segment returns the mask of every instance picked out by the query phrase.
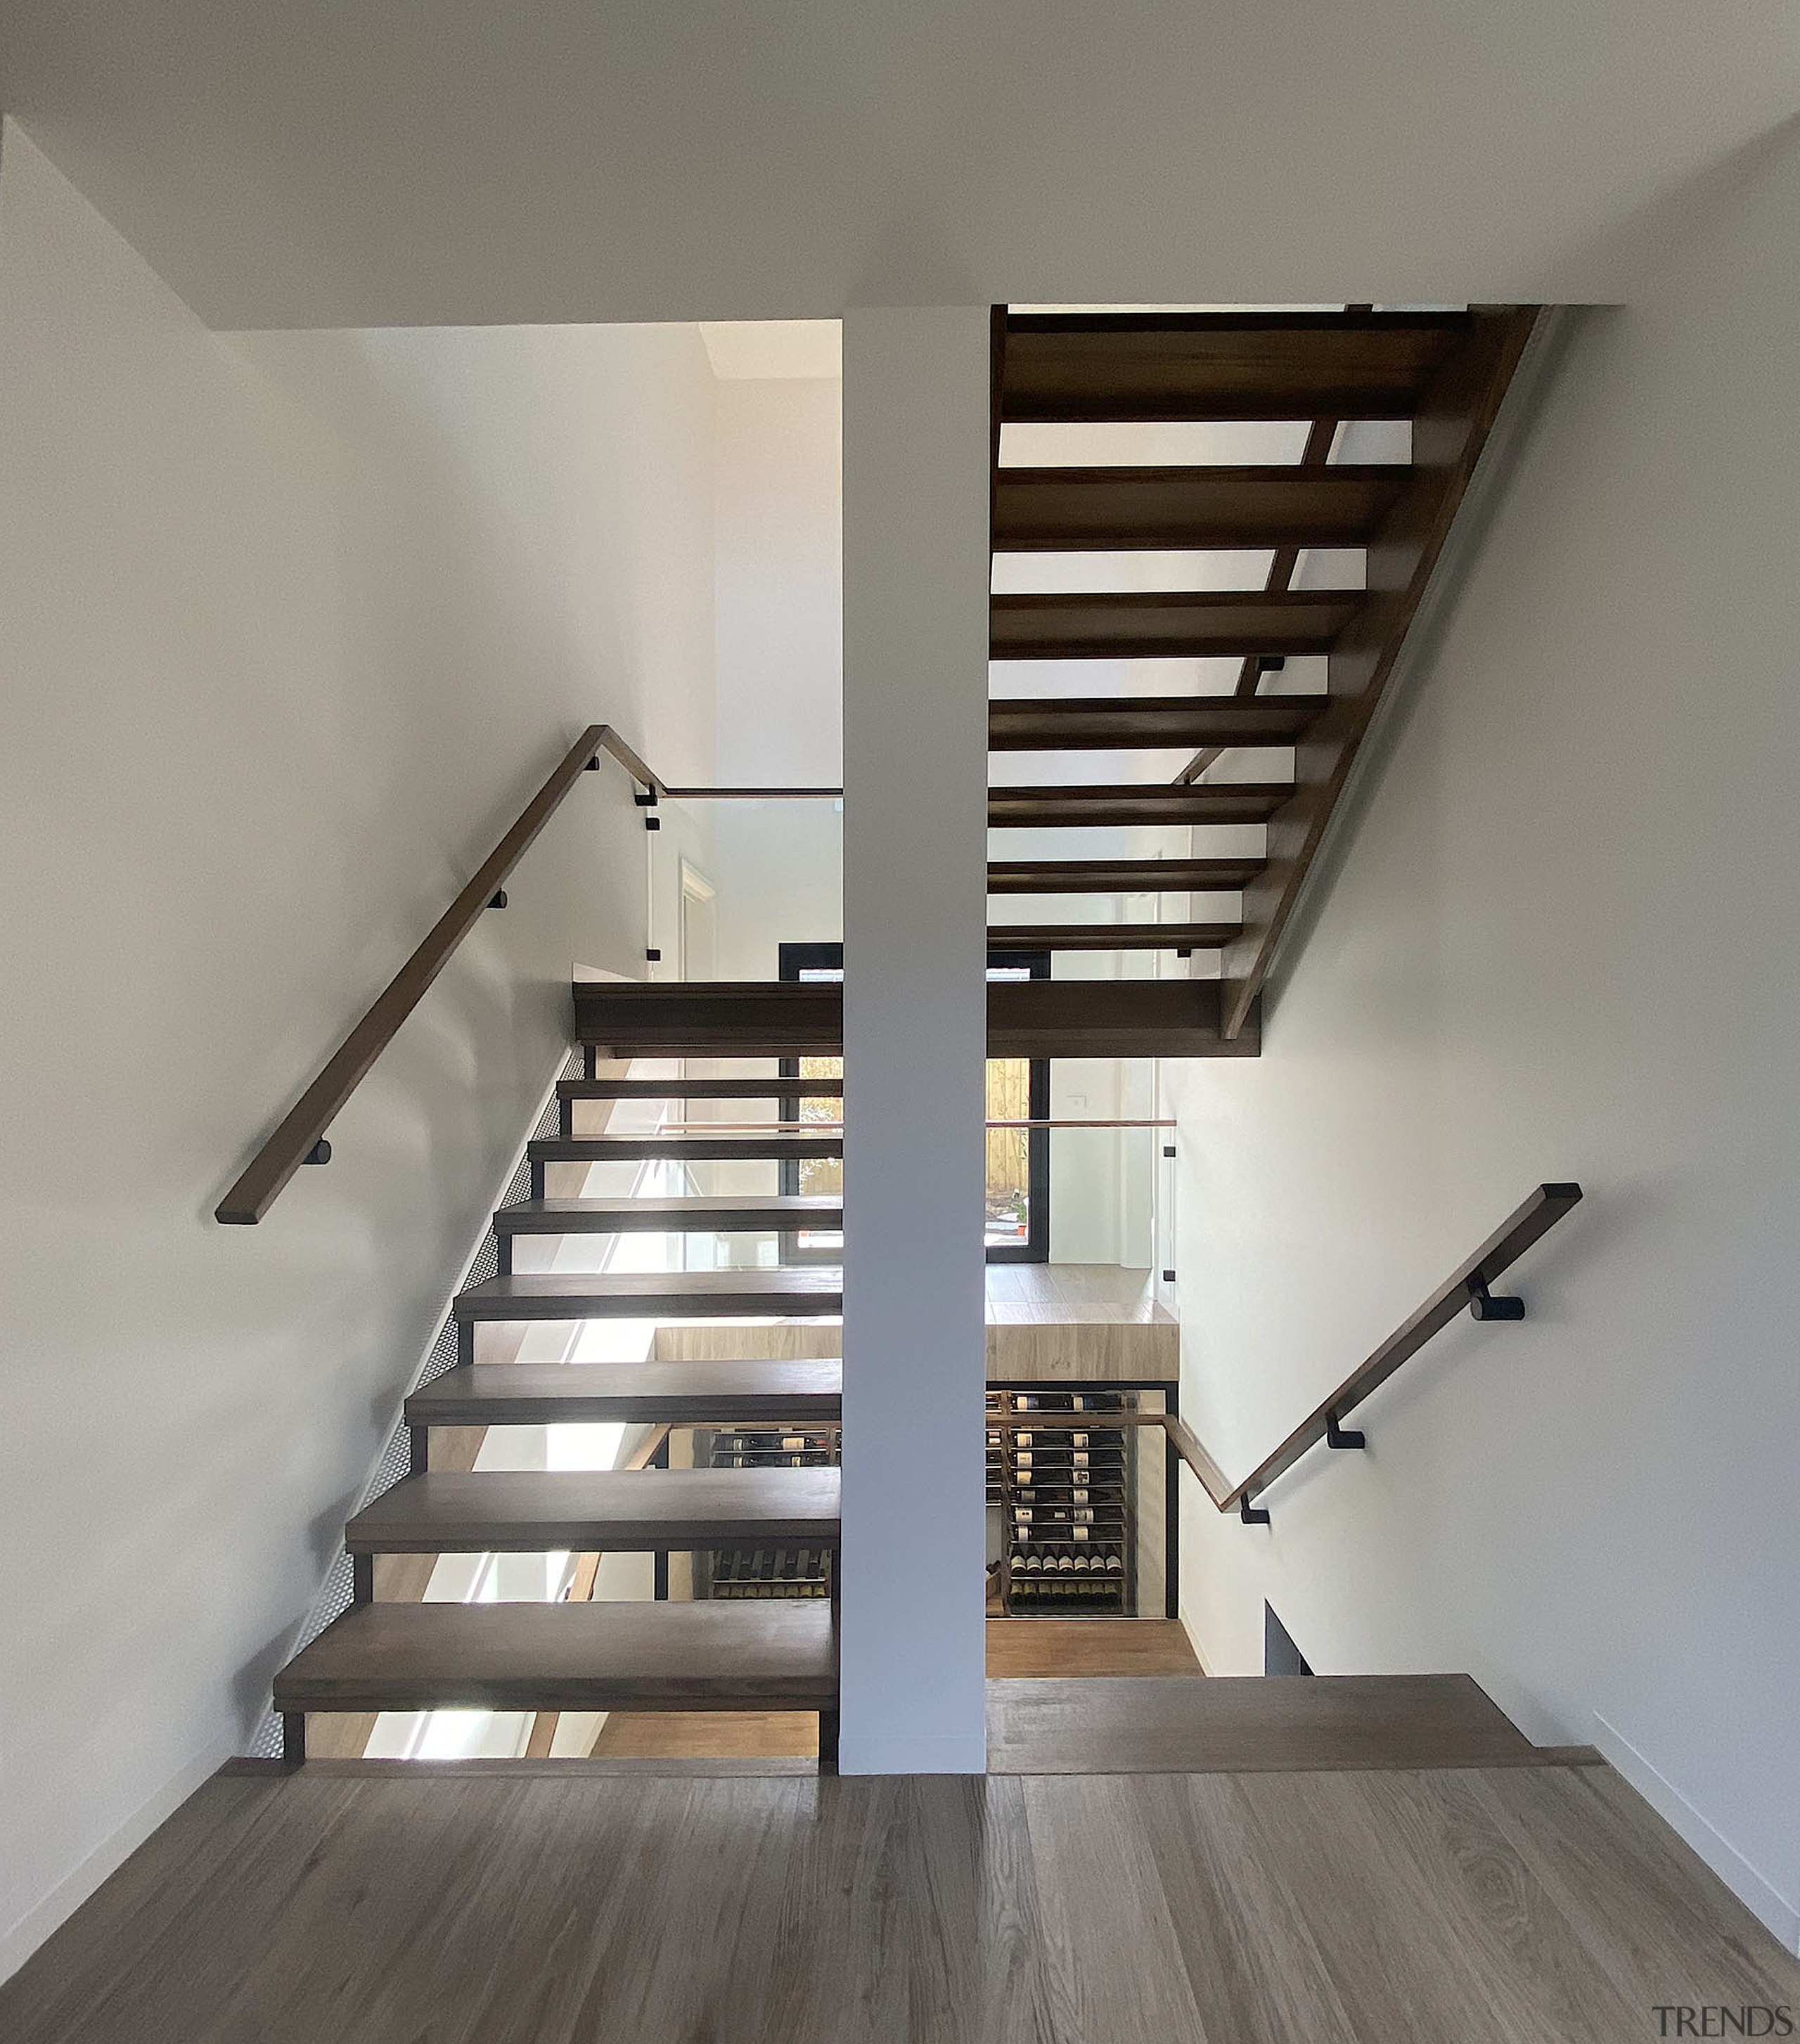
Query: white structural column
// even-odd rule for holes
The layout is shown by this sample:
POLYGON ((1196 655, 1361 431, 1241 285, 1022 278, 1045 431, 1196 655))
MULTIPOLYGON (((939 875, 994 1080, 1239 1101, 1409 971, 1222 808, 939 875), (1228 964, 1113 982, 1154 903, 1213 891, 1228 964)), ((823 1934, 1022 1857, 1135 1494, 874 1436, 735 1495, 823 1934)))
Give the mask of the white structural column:
POLYGON ((842 1766, 846 1773, 977 1773, 985 1769, 984 1596, 985 822, 988 551, 988 311, 985 307, 852 310, 844 320, 844 832, 846 1215, 842 1766))

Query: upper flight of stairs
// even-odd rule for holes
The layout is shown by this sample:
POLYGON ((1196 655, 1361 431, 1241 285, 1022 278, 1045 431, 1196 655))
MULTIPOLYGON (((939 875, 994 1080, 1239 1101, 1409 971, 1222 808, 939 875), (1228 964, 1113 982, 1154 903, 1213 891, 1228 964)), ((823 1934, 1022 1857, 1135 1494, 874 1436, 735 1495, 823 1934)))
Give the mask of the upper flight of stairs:
MULTIPOLYGON (((1120 892, 1239 891, 1239 911, 1078 935, 1077 926, 1045 922, 1033 932, 1036 948, 1217 952, 1217 1014, 1181 1055, 1207 1055, 1254 1036, 1259 997, 1299 892, 1533 325, 1534 306, 1483 306, 1454 311, 1023 315, 995 310, 992 541, 995 554, 1225 551, 1260 559, 1253 587, 1161 592, 1080 589, 992 595, 989 655, 995 662, 1194 659, 1237 662, 1236 678, 1214 694, 996 697, 989 706, 992 755, 1171 751, 1188 757, 1159 783, 1039 780, 990 786, 988 824, 993 830, 1261 824, 1261 855, 1205 878, 1121 874, 1120 892), (1020 466, 1005 458, 1006 426, 1245 421, 1307 423, 1295 455, 1259 465, 1020 466), (1337 459, 1341 428, 1364 421, 1410 421, 1410 459, 1370 463, 1337 459), (1361 551, 1363 586, 1294 587, 1307 555, 1361 551), (1264 686, 1291 659, 1324 657, 1324 685, 1308 693, 1264 686), (1292 759, 1249 778, 1208 778, 1221 758, 1291 749, 1292 759)), ((991 893, 1108 891, 1092 859, 998 860, 990 869, 991 893)), ((1023 949, 1023 928, 1000 941, 1023 949)))

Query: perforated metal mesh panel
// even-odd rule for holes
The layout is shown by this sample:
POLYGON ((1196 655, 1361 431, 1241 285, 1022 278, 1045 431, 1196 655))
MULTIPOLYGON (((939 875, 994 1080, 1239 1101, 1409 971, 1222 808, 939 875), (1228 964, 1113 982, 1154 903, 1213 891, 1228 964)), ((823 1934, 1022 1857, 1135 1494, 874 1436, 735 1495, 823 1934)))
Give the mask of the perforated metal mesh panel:
MULTIPOLYGON (((349 1555, 340 1548, 294 1644, 294 1652, 310 1643, 349 1608, 352 1597, 352 1570, 349 1555)), ((366 1505, 400 1481, 410 1467, 410 1443, 407 1429, 401 1424, 390 1438, 360 1501, 366 1505)), ((447 1314, 409 1388, 430 1382, 455 1366, 458 1352, 454 1314, 447 1314)), ((490 1228, 477 1247, 457 1290, 486 1281, 498 1274, 498 1246, 490 1228)), ((252 1758, 277 1758, 282 1749, 278 1716, 271 1710, 265 1712, 247 1750, 252 1758)), ((499 1204, 515 1204, 529 1196, 530 1166, 523 1152, 499 1204)), ((554 1091, 532 1134, 532 1141, 555 1135, 558 1127, 558 1107, 554 1091)), ((559 1078, 580 1077, 580 1054, 571 1053, 559 1078)))

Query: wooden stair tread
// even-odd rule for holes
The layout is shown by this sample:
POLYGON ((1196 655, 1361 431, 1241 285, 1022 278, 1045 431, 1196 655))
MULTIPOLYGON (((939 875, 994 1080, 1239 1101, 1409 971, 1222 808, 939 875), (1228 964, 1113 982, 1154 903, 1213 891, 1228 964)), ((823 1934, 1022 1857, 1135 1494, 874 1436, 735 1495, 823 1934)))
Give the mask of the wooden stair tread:
POLYGON ((841 1054, 842 1044, 841 988, 833 982, 581 982, 573 987, 576 1039, 624 1052, 763 1056, 841 1054))
POLYGON ((837 1692, 836 1646, 829 1606, 821 1600, 757 1602, 498 1603, 373 1603, 352 1608, 296 1656, 274 1678, 274 1708, 283 1712, 458 1708, 580 1710, 830 1708, 837 1692))
POLYGON ((1096 1677, 990 1681, 988 1687, 989 1772, 1062 1773, 1287 1770, 1323 1769, 1474 1767, 1535 1762, 1538 1752, 1468 1675, 1305 1677, 1096 1677))
POLYGON ((1064 659, 1270 657, 1324 654, 1364 604, 1361 593, 1271 592, 1087 592, 996 594, 990 602, 990 658, 996 660, 1064 659))
POLYGON ((1263 547, 1353 548, 1364 545, 1406 490, 1412 471, 1403 465, 1339 465, 1314 469, 1271 466, 1115 468, 1000 468, 994 472, 993 547, 996 551, 1243 548, 1263 547))
MULTIPOLYGON (((1096 1057, 1255 1055, 1260 1043, 1255 1017, 1230 1042, 1220 1035, 1219 982, 1202 980, 1037 980, 988 983, 988 1053, 992 1056, 1096 1057)), ((737 1031, 762 1039, 773 1030, 767 1012, 743 997, 766 990, 761 985, 718 982, 663 986, 583 982, 575 988, 576 1025, 581 1038, 626 1049, 665 1054, 740 1041, 737 1031)), ((782 991, 796 996, 782 1024, 793 1031, 793 1048, 841 1047, 843 989, 837 982, 792 983, 782 991)), ((1153 786, 1123 791, 1128 797, 1149 797, 1151 819, 1188 820, 1184 805, 1203 804, 1226 790, 1153 786)), ((1093 793, 1077 790, 1047 791, 1053 795, 1093 793)), ((804 1273, 791 1272, 788 1281, 804 1280, 804 1273)))
POLYGON ((992 862, 987 870, 989 896, 1039 893, 1058 893, 1236 891, 1254 879, 1263 869, 1264 862, 1257 859, 1206 858, 1181 859, 1030 860, 992 862))
POLYGON ((1240 698, 1229 696, 1015 698, 989 702, 989 751, 1172 747, 1252 747, 1292 745, 1332 706, 1329 696, 1296 694, 1240 698))
POLYGON ((1235 938, 1242 927, 1238 921, 1179 923, 1085 924, 996 927, 988 931, 989 952, 1011 952, 1219 949, 1235 938))
POLYGON ((834 1158, 842 1155, 842 1135, 770 1132, 709 1132, 697 1126, 692 1128, 642 1135, 602 1135, 538 1139, 528 1145, 527 1155, 532 1163, 663 1160, 723 1161, 799 1160, 834 1158))
POLYGON ((414 1392, 405 1402, 405 1417, 409 1425, 499 1425, 612 1420, 721 1424, 768 1421, 794 1425, 836 1423, 842 1409, 842 1362, 838 1358, 782 1361, 748 1358, 720 1362, 581 1364, 537 1363, 458 1366, 414 1392))
POLYGON ((842 1311, 842 1274, 837 1267, 808 1266, 799 1269, 603 1274, 555 1272, 516 1274, 497 1277, 467 1288, 457 1296, 453 1309, 459 1321, 718 1316, 835 1314, 842 1311))
POLYGON ((662 1080, 570 1078, 558 1082, 558 1097, 570 1101, 668 1099, 689 1101, 728 1101, 842 1097, 842 1078, 809 1078, 802 1081, 778 1078, 682 1078, 662 1080))
POLYGON ((988 822, 991 828, 1044 828, 1266 822, 1293 796, 1289 783, 1107 784, 991 786, 988 792, 988 822))
POLYGON ((1354 418, 1410 417, 1431 378, 1469 328, 1463 313, 1008 315, 1000 402, 1004 421, 1354 418))
POLYGON ((350 1519, 344 1544, 351 1553, 515 1552, 637 1550, 703 1547, 744 1541, 777 1541, 817 1546, 835 1545, 839 1532, 839 1471, 833 1466, 808 1469, 445 1471, 405 1477, 350 1519))
POLYGON ((828 1230, 842 1228, 843 1208, 841 1197, 810 1195, 723 1196, 530 1200, 497 1211, 493 1218, 493 1232, 501 1236, 639 1231, 793 1231, 802 1227, 828 1230))

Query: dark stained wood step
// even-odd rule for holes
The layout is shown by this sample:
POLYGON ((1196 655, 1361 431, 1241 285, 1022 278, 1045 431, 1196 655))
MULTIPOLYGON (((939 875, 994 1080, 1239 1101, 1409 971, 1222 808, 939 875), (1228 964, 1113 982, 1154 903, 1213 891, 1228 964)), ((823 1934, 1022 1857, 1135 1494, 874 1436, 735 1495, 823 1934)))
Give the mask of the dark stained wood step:
POLYGON ((793 1231, 802 1228, 841 1231, 844 1211, 840 1197, 770 1195, 601 1199, 540 1199, 528 1201, 495 1212, 493 1230, 499 1236, 651 1231, 793 1231))
POLYGON ((789 1132, 708 1132, 701 1124, 685 1128, 648 1135, 604 1135, 538 1139, 528 1146, 528 1158, 533 1164, 655 1160, 737 1161, 823 1159, 842 1156, 842 1135, 789 1132))
POLYGON ((1044 828, 1266 822, 1294 793, 1291 783, 1235 783, 994 786, 988 790, 988 822, 991 828, 1044 828))
POLYGON ((1182 748, 1286 746, 1295 743, 1331 706, 1331 699, 1318 694, 1238 697, 1228 696, 1034 698, 996 700, 989 702, 989 751, 1124 749, 1165 747, 1182 748))
POLYGON ((990 1773, 1094 1773, 1472 1767, 1537 1763, 1540 1754, 1468 1675, 1250 1677, 1138 1677, 991 1681, 988 1687, 990 1773))
POLYGON ((776 1541, 830 1546, 839 1537, 839 1470, 834 1467, 794 1469, 437 1472, 405 1477, 349 1520, 344 1539, 348 1552, 371 1554, 692 1550, 740 1541, 776 1541))
POLYGON ((837 1694, 837 1654, 830 1606, 822 1600, 762 1602, 372 1603, 353 1608, 300 1653, 274 1679, 274 1708, 283 1712, 471 1708, 522 1710, 831 1708, 837 1694))
POLYGON ((767 1422, 788 1425, 835 1424, 841 1414, 842 1360, 832 1358, 797 1361, 735 1360, 712 1362, 585 1364, 519 1363, 457 1366, 421 1387, 405 1400, 405 1417, 408 1425, 512 1425, 620 1420, 724 1425, 767 1422))
POLYGON ((1242 925, 1234 920, 1201 923, 1027 925, 994 928, 988 931, 989 952, 1193 950, 1219 948, 1238 936, 1242 925))
POLYGON ((662 1317, 704 1318, 835 1315, 842 1311, 842 1274, 836 1267, 809 1266, 798 1269, 604 1274, 548 1272, 498 1276, 459 1293, 453 1308, 457 1321, 469 1323, 662 1317))
POLYGON ((750 1057, 840 1053, 842 1047, 841 988, 834 982, 580 982, 573 987, 577 1040, 607 1047, 617 1054, 712 1055, 750 1057))
POLYGON ((1263 861, 1253 859, 1207 858, 1168 860, 1142 859, 992 862, 988 867, 988 891, 991 896, 1051 893, 1111 893, 1234 891, 1250 882, 1262 869, 1263 861))
POLYGON ((1364 605, 1361 594, 1330 594, 1281 590, 1265 594, 1233 591, 1169 594, 1157 592, 996 594, 991 600, 990 659, 999 659, 1282 656, 1325 653, 1364 605))
POLYGON ((572 1101, 635 1100, 729 1101, 842 1097, 843 1084, 841 1076, 826 1078, 810 1078, 803 1082, 778 1078, 710 1078, 655 1079, 564 1079, 557 1086, 558 1098, 572 1101))
POLYGON ((1457 313, 1008 315, 1000 411, 1004 421, 1076 420, 1299 419, 1410 417, 1435 373, 1469 328, 1468 315, 1457 313))
MULTIPOLYGON (((1254 1016, 1239 1041, 1224 1043, 1219 1032, 1218 982, 1200 981, 990 981, 987 989, 988 1055, 1030 1057, 1255 1055, 1259 1047, 1254 1016)), ((584 1039, 608 1043, 620 1054, 638 1050, 670 1055, 728 1042, 734 1026, 763 1032, 767 1022, 742 1020, 752 1009, 743 997, 761 989, 729 982, 670 986, 581 982, 574 989, 577 1029, 584 1039)), ((1056 822, 1257 820, 1287 791, 1154 785, 1099 793, 1123 797, 1111 812, 1103 798, 1096 815, 1073 814, 1057 808, 1048 820, 1056 822), (1220 811, 1216 801, 1222 797, 1245 805, 1220 811)), ((791 1016, 805 1048, 842 1047, 842 988, 838 982, 809 982, 786 989, 803 996, 791 1016)), ((1078 789, 1023 791, 1028 795, 1080 801, 1097 791, 1078 789)), ((746 1304, 731 1310, 787 1312, 795 1308, 746 1304)), ((672 1304, 656 1309, 673 1314, 712 1309, 672 1304)), ((806 1273, 762 1274, 796 1284, 806 1273)), ((692 1274, 723 1280, 732 1274, 692 1274)), ((1032 820, 1009 812, 1004 820, 1032 820)))
POLYGON ((1340 466, 1314 469, 1272 465, 1257 467, 1000 469, 996 472, 992 544, 996 551, 1244 548, 1281 546, 1340 548, 1362 546, 1408 486, 1412 471, 1406 466, 1340 466))

